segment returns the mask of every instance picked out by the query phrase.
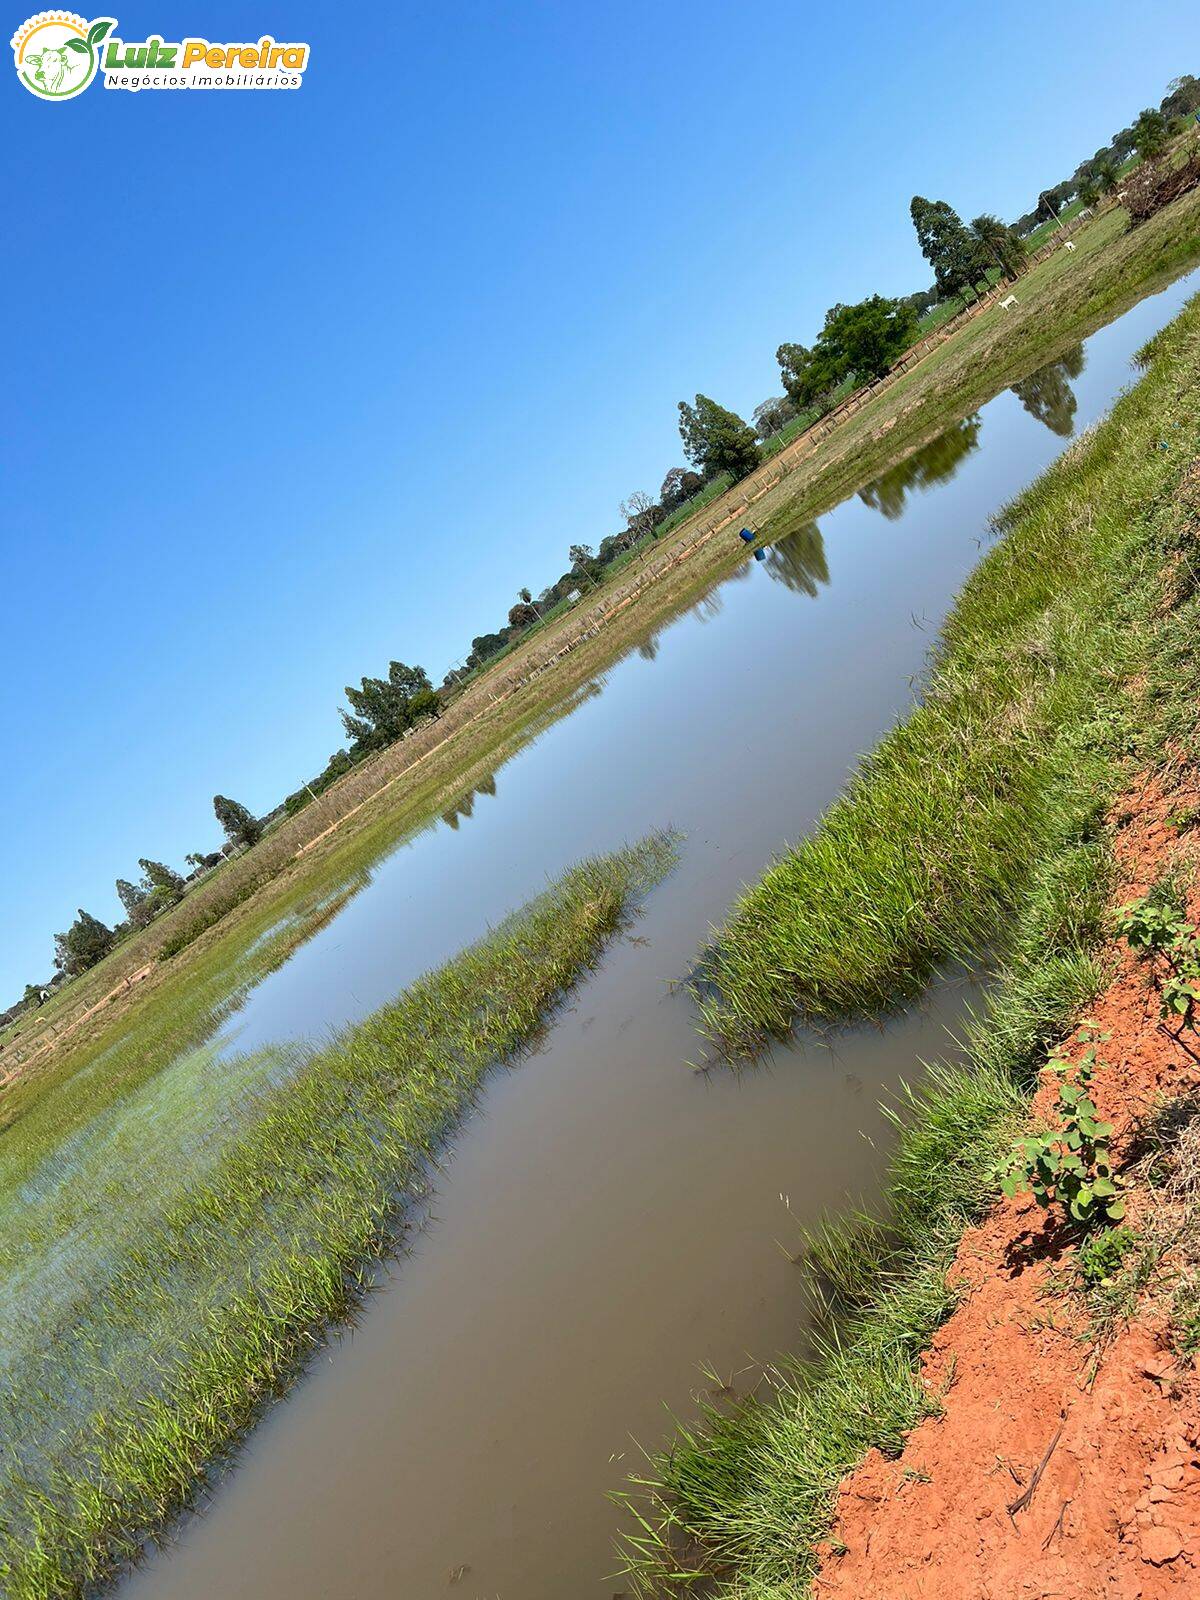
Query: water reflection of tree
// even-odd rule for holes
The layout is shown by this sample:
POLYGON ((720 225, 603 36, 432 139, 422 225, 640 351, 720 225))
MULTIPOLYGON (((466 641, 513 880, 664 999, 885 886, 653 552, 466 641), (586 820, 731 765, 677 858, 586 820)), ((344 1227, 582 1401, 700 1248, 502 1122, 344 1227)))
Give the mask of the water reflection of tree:
POLYGON ((904 514, 908 493, 950 481, 966 458, 977 448, 983 418, 975 412, 917 450, 859 491, 860 500, 894 521, 904 514))
POLYGON ((819 585, 828 584, 829 576, 823 537, 815 520, 799 525, 765 548, 763 564, 770 575, 793 591, 816 597, 819 585))
POLYGON ((477 785, 458 797, 450 807, 442 813, 442 820, 453 829, 458 829, 460 819, 470 818, 473 813, 476 796, 494 796, 496 792, 496 779, 494 773, 490 773, 479 781, 477 785))
POLYGON ((723 611, 725 601, 724 590, 731 584, 748 580, 753 569, 751 561, 739 561, 680 615, 688 615, 706 623, 718 617, 723 611))
POLYGON ((1078 378, 1084 369, 1085 359, 1084 347, 1081 342, 1057 360, 1042 367, 1014 386, 1011 390, 1027 411, 1059 437, 1069 437, 1074 429, 1077 400, 1069 381, 1078 378))

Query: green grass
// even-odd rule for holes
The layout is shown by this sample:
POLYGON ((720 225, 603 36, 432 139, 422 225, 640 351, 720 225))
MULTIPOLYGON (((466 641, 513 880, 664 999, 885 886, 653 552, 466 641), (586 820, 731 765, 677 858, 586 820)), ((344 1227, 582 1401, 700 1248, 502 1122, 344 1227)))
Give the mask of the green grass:
MULTIPOLYGON (((476 944, 322 1047, 297 1046, 220 1056, 203 1042, 163 1066, 158 1036, 125 1041, 139 1067, 124 1074, 123 1092, 89 1109, 78 1076, 40 1098, 0 1141, 0 1255, 6 1288, 0 1315, 0 1588, 8 1600, 76 1596, 137 1554, 143 1540, 189 1499, 211 1464, 288 1382, 331 1325, 350 1317, 379 1256, 394 1248, 407 1201, 423 1192, 425 1168, 471 1102, 491 1066, 514 1057, 537 1031, 563 992, 591 965, 636 900, 673 864, 675 841, 656 834, 637 846, 582 864, 476 944)), ((112 1062, 92 1082, 112 1083, 112 1062)))
POLYGON ((1043 862, 1031 885, 1008 960, 984 1018, 969 1031, 969 1067, 934 1067, 920 1087, 907 1090, 896 1112, 902 1128, 890 1171, 882 1223, 864 1217, 829 1225, 809 1240, 808 1267, 825 1330, 808 1358, 784 1358, 773 1371, 770 1395, 725 1412, 712 1404, 629 1491, 638 1526, 624 1543, 624 1561, 639 1595, 675 1594, 697 1582, 716 1600, 801 1600, 816 1568, 815 1546, 828 1532, 836 1486, 871 1447, 898 1453, 909 1430, 938 1406, 919 1381, 918 1356, 955 1303, 945 1279, 962 1227, 982 1214, 994 1193, 989 1173, 1020 1125, 1030 1084, 1045 1050, 1098 990, 1103 976, 1093 956, 1107 879, 1107 853, 1097 844, 1074 843, 1043 862))
POLYGON ((1154 619, 1164 556, 1157 537, 1159 501, 1200 436, 1189 394, 1200 375, 1200 306, 1194 301, 1158 348, 1149 373, 1093 436, 1080 441, 1000 518, 998 542, 968 581, 946 625, 920 703, 866 760, 816 831, 742 895, 705 957, 701 1001, 706 1030, 725 1051, 742 1054, 788 1032, 798 1011, 822 1019, 874 1011, 913 997, 942 961, 974 959, 994 940, 1022 901, 1029 864, 1096 822, 1112 787, 1113 763, 1127 754, 1127 686, 1163 646, 1154 619))
POLYGON ((724 998, 709 1009, 724 1044, 754 1048, 768 1031, 784 1031, 800 997, 837 1014, 912 994, 940 958, 989 945, 998 968, 983 1015, 968 1029, 966 1066, 935 1068, 900 1100, 898 1142, 879 1214, 831 1223, 807 1239, 808 1266, 824 1332, 809 1358, 780 1361, 770 1394, 727 1412, 710 1405, 629 1491, 636 1525, 623 1546, 627 1570, 639 1595, 677 1594, 697 1584, 713 1600, 800 1600, 808 1593, 840 1480, 874 1446, 892 1454, 938 1400, 919 1384, 918 1356, 954 1304, 944 1278, 963 1227, 986 1210, 996 1193, 991 1168, 1025 1117, 1040 1066, 1106 982, 1100 953, 1112 882, 1111 837, 1103 818, 1135 771, 1200 754, 1195 737, 1200 684, 1200 554, 1196 507, 1180 484, 1200 451, 1200 424, 1190 403, 1200 371, 1200 303, 1195 301, 1156 343, 1150 373, 1112 416, 1009 508, 1001 541, 964 590, 936 657, 923 705, 887 738, 815 836, 750 892, 723 934, 716 971, 766 984, 765 990, 738 988, 739 1013, 724 998), (727 966, 734 940, 747 940, 759 959, 727 966))

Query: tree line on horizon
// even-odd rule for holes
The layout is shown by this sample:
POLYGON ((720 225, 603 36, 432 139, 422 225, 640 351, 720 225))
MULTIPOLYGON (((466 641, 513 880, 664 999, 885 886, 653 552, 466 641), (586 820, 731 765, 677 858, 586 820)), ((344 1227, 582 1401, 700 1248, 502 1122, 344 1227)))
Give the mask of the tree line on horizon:
POLYGON ((640 489, 619 504, 623 526, 593 547, 571 544, 568 569, 534 599, 529 588, 522 588, 504 626, 475 637, 463 662, 446 674, 441 688, 448 691, 516 641, 525 630, 579 590, 597 583, 609 565, 634 547, 656 536, 703 491, 739 481, 761 462, 765 443, 802 416, 816 420, 853 386, 882 377, 921 336, 920 321, 936 307, 959 299, 966 307, 988 280, 1016 278, 1027 260, 1026 237, 1076 196, 1088 205, 1117 186, 1119 167, 1133 153, 1150 160, 1162 152, 1180 121, 1200 109, 1200 80, 1190 74, 1174 79, 1159 107, 1146 109, 1060 183, 1040 193, 1036 205, 1011 225, 986 212, 965 225, 948 202, 914 196, 909 210, 921 249, 935 276, 930 289, 895 298, 875 294, 856 304, 832 306, 811 348, 797 343, 781 343, 776 353, 784 394, 768 397, 756 407, 749 422, 705 394, 679 403, 679 431, 687 464, 668 470, 656 500, 640 489))
MULTIPOLYGON (((607 566, 642 543, 653 539, 696 498, 743 479, 761 463, 766 442, 798 419, 822 416, 852 387, 882 377, 921 336, 920 321, 938 306, 979 296, 979 284, 1016 278, 1027 261, 1026 237, 1076 197, 1088 206, 1119 185, 1119 169, 1133 154, 1147 161, 1159 156, 1186 119, 1200 110, 1200 80, 1190 74, 1174 79, 1159 107, 1146 109, 1063 181, 1041 192, 1034 207, 1010 225, 985 212, 966 225, 948 202, 914 195, 909 210, 920 248, 935 277, 930 289, 895 298, 875 294, 855 304, 831 307, 811 347, 785 341, 776 352, 783 392, 758 404, 750 422, 702 393, 678 404, 679 431, 686 463, 668 469, 656 500, 637 490, 618 506, 623 525, 597 545, 571 544, 568 569, 536 596, 523 586, 502 627, 472 639, 470 652, 436 690, 425 668, 391 661, 386 678, 366 677, 344 690, 349 707, 338 712, 350 744, 335 751, 321 772, 287 797, 279 809, 293 815, 367 755, 386 747, 441 712, 445 695, 553 611, 602 579, 607 566)), ((162 862, 140 859, 141 880, 117 879, 116 888, 126 919, 110 927, 81 908, 68 931, 54 936, 57 973, 75 977, 183 897, 187 882, 217 866, 225 855, 255 844, 264 826, 246 807, 218 794, 213 809, 227 837, 221 851, 187 855, 192 870, 187 879, 162 862)), ((42 986, 29 984, 21 1001, 0 1018, 0 1024, 40 995, 42 986)))
POLYGON ((224 858, 256 843, 263 830, 263 824, 244 804, 218 794, 213 801, 214 813, 226 834, 226 845, 215 853, 193 852, 184 859, 193 869, 186 877, 164 862, 142 857, 137 861, 142 874, 138 882, 119 877, 114 884, 125 917, 111 926, 80 907, 68 930, 54 935, 55 976, 46 984, 27 983, 21 999, 0 1017, 1 1026, 27 1007, 41 1003, 42 995, 65 978, 76 977, 98 963, 125 938, 149 925, 157 916, 181 900, 189 883, 216 867, 224 858))

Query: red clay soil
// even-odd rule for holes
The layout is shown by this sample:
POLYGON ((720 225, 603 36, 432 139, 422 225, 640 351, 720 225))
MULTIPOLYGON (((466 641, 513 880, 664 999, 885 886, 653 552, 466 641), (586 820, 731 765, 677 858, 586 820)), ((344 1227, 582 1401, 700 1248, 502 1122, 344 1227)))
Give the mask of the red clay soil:
MULTIPOLYGON (((845 1480, 813 1593, 815 1600, 1084 1600, 1200 1596, 1200 1373, 1167 1347, 1165 1315, 1153 1303, 1097 1347, 1089 1331, 1087 1309, 1065 1283, 1073 1248, 1028 1198, 1001 1202, 981 1225, 966 1231, 950 1275, 964 1296, 924 1359, 923 1381, 943 1398, 944 1413, 917 1426, 897 1460, 874 1452, 845 1480)), ((1112 1149, 1119 1159, 1129 1153, 1132 1126, 1161 1098, 1200 1090, 1200 1061, 1164 1031, 1144 963, 1116 950, 1117 976, 1085 1020, 1112 1036, 1100 1045, 1092 1098, 1115 1127, 1112 1149)), ((1173 859, 1196 859, 1200 828, 1179 834, 1166 820, 1200 799, 1195 782, 1166 792, 1153 780, 1127 800, 1117 837, 1121 902, 1147 891, 1173 859)), ((1137 1228, 1147 1200, 1135 1189, 1129 1201, 1129 1224, 1137 1228)), ((1047 1085, 1038 1103, 1047 1112, 1055 1097, 1047 1085)))

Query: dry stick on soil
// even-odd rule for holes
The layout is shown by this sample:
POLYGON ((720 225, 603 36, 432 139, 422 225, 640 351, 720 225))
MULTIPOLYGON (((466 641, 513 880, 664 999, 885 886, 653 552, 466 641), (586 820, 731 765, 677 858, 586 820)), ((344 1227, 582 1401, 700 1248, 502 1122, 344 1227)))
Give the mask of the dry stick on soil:
POLYGON ((1016 1513, 1028 1508, 1044 1471, 1060 1439, 1065 1426, 1063 1421, 1051 1440, 1041 1461, 1033 1473, 1027 1488, 1016 1500, 1007 1506, 1008 1513, 1014 1521, 1016 1513))
POLYGON ((1041 1547, 1043 1551, 1047 1550, 1055 1537, 1063 1531, 1065 1514, 1071 1503, 1071 1499, 1065 1499, 1062 1504, 1058 1516, 1046 1537, 1042 1542, 1041 1547))
POLYGON ((1173 1033, 1163 1021, 1157 1024, 1158 1031, 1162 1032, 1184 1051, 1195 1062, 1200 1063, 1200 1055, 1182 1037, 1182 1026, 1178 1033, 1173 1033))

